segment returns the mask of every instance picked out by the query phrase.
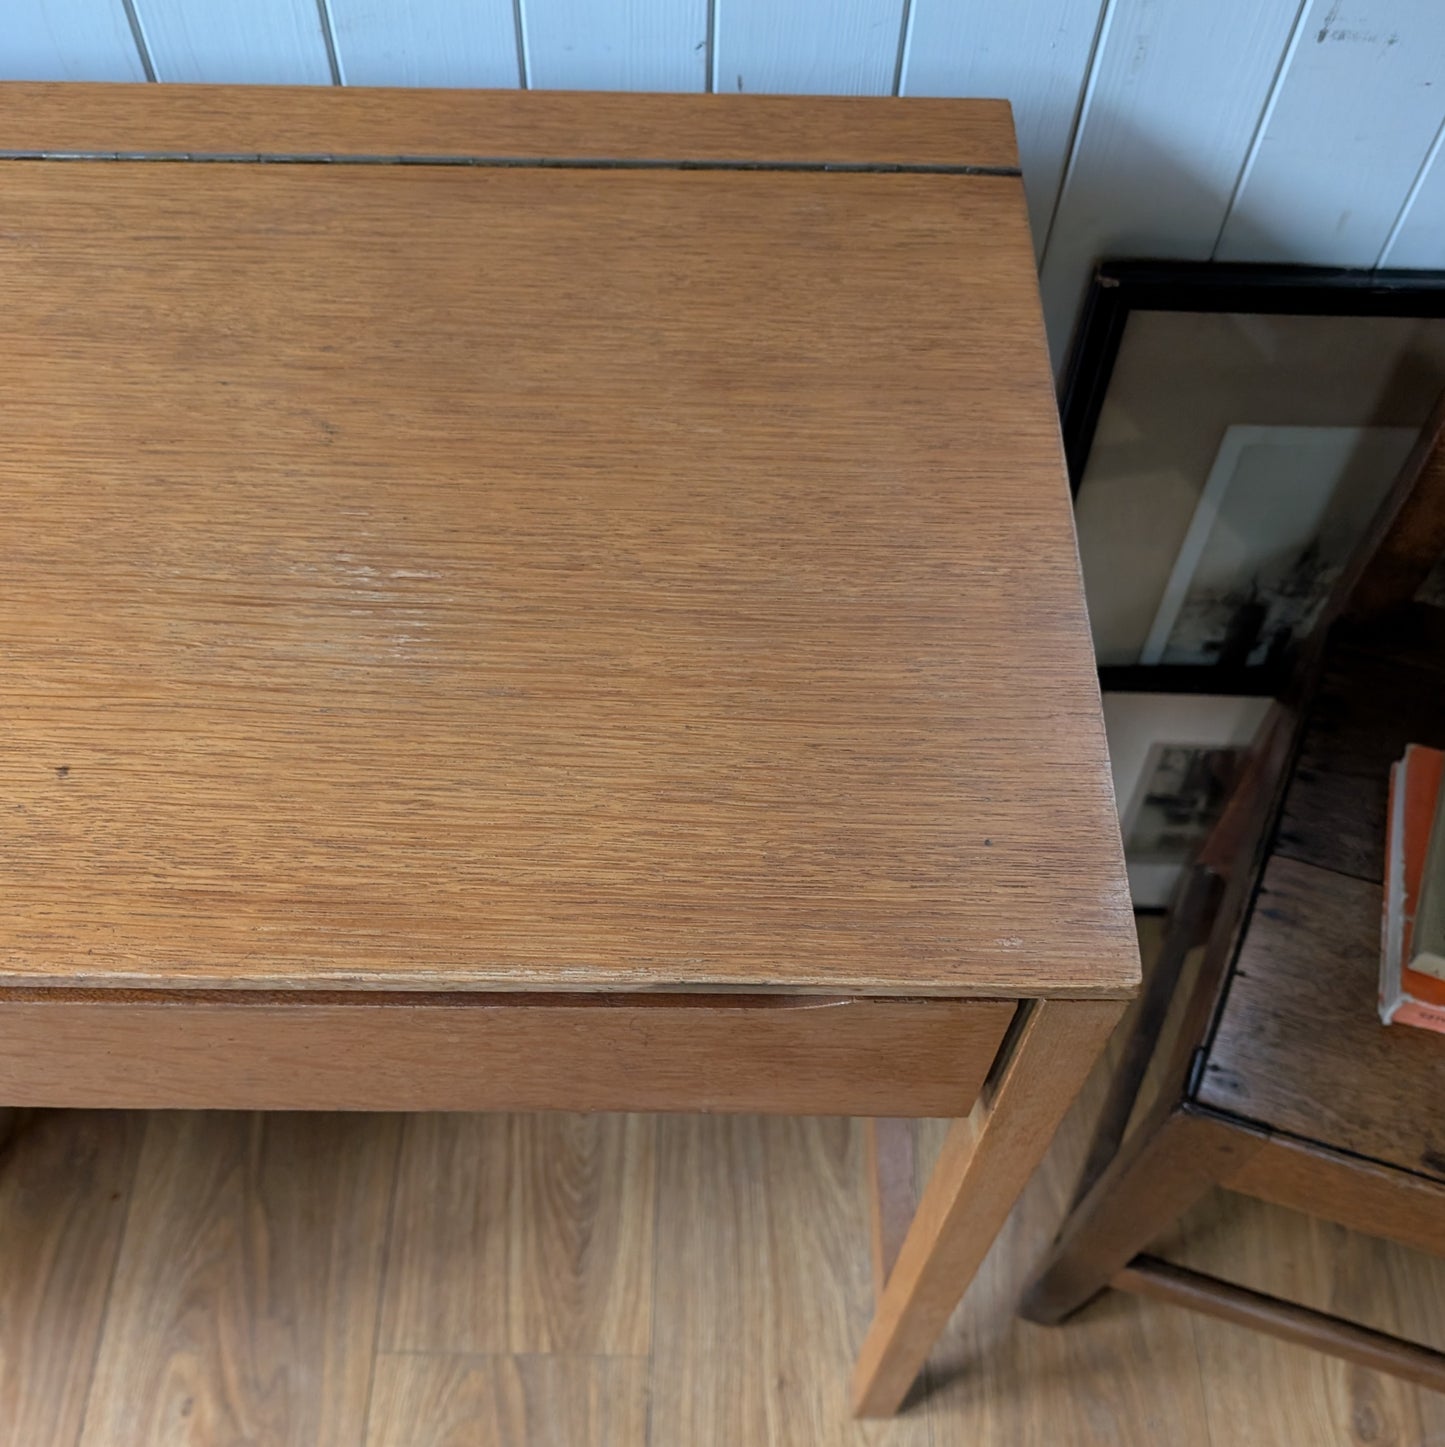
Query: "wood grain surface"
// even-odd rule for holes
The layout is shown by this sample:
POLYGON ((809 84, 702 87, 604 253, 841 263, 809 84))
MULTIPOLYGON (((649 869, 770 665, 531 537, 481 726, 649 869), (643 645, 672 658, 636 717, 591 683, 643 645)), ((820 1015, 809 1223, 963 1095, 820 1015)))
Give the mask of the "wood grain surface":
POLYGON ((264 1442, 279 1447, 353 1447, 364 1425, 399 1117, 351 1116, 338 1124, 318 1115, 165 1114, 149 1118, 109 1308, 129 1329, 106 1332, 97 1357, 81 1447, 112 1447, 119 1442, 185 1447, 264 1442))
POLYGON ((239 991, 150 999, 127 992, 28 991, 0 995, 0 1101, 55 1107, 452 1110, 541 1109, 723 1110, 918 1116, 957 1114, 974 1101, 1016 1007, 1007 1001, 844 999, 802 996, 631 996, 437 995, 311 993, 254 997, 239 991))
POLYGON ((87 1111, 63 1116, 47 1115, 30 1124, 0 1154, 0 1445, 13 1447, 73 1447, 79 1434, 141 1145, 143 1118, 87 1111))
MULTIPOLYGON (((457 1244, 417 1278, 416 1309, 434 1313, 429 1351, 379 1349, 370 1374, 327 1372, 328 1339, 305 1309, 271 1417, 194 1437, 196 1447, 259 1447, 313 1440, 320 1411, 361 1424, 346 1447, 488 1447, 494 1442, 587 1447, 730 1447, 757 1442, 772 1447, 1099 1447, 1415 1447, 1445 1438, 1445 1401, 1253 1334, 1113 1292, 1062 1329, 1035 1327, 1014 1313, 1021 1281, 1053 1236, 1078 1171, 1107 1078, 1098 1071, 1009 1220, 928 1368, 929 1390, 908 1413, 887 1422, 851 1420, 843 1387, 849 1351, 865 1329, 869 1306, 862 1124, 731 1117, 662 1118, 649 1148, 619 1151, 627 1126, 543 1117, 411 1117, 387 1265, 366 1290, 388 1296, 402 1261, 427 1254, 430 1232, 457 1244), (544 1175, 526 1194, 570 1199, 564 1250, 530 1253, 518 1286, 557 1301, 575 1290, 579 1244, 613 1197, 644 1224, 621 1235, 598 1223, 614 1254, 613 1281, 655 1281, 650 1352, 637 1356, 504 1350, 500 1332, 477 1338, 496 1264, 523 1250, 526 1222, 489 1203, 508 1193, 520 1164, 544 1175), (404 1199, 430 1192, 438 1204, 402 1225, 404 1199), (551 1168, 564 1140, 572 1165, 551 1168), (414 1150, 433 1131, 437 1149, 414 1150)), ((396 1142, 392 1123, 329 1115, 266 1138, 271 1180, 340 1169, 347 1194, 334 1209, 318 1209, 310 1188, 269 1192, 264 1227, 214 1232, 208 1277, 193 1272, 195 1312, 178 1328, 158 1328, 152 1293, 173 1288, 158 1242, 187 1255, 206 1181, 236 1179, 237 1131, 224 1114, 190 1118, 54 1112, 20 1134, 0 1176, 0 1302, 35 1300, 38 1311, 0 1307, 0 1442, 7 1447, 74 1447, 82 1412, 91 1441, 117 1447, 153 1441, 136 1428, 130 1404, 150 1389, 152 1362, 176 1361, 196 1403, 233 1391, 276 1322, 229 1313, 225 1332, 199 1330, 215 1300, 203 1282, 223 1277, 259 1300, 271 1273, 293 1277, 291 1301, 322 1296, 350 1230, 371 1234, 391 1208, 394 1172, 367 1165, 352 1178, 345 1163, 396 1142), (81 1329, 88 1309, 100 1323, 114 1258, 97 1252, 96 1209, 108 1220, 120 1263, 103 1321, 101 1357, 150 1343, 131 1392, 89 1392, 94 1335, 81 1329), (129 1163, 148 1123, 160 1129, 135 1188, 107 1152, 125 1138, 129 1163), (76 1299, 37 1282, 76 1282, 76 1299), (190 1189, 153 1189, 158 1172, 190 1189), (113 1164, 91 1175, 98 1148, 113 1164)), ((1167 1257, 1445 1348, 1445 1262, 1220 1191, 1163 1245, 1167 1257)), ((918 1184, 925 1181, 948 1122, 919 1122, 918 1184)))
POLYGON ((383 1354, 378 1358, 365 1447, 583 1447, 639 1447, 647 1441, 648 1402, 646 1361, 551 1357, 445 1357, 383 1354))
POLYGON ((1117 1025, 1123 1008, 1112 1002, 1041 1002, 1022 1014, 1019 1025, 972 1113, 952 1124, 880 1298, 852 1374, 854 1408, 860 1416, 887 1416, 900 1407, 946 1325, 1117 1025))
POLYGON ((1277 856, 1267 866, 1196 1094, 1201 1103, 1326 1146, 1445 1181, 1445 1127, 1439 1108, 1445 1096, 1445 1038, 1431 1032, 1380 1024, 1376 1010, 1380 916, 1379 886, 1277 856))
POLYGON ((1282 1298, 1224 1282, 1214 1275, 1194 1272, 1153 1257, 1138 1256, 1113 1278, 1112 1288, 1198 1312, 1241 1327, 1270 1334, 1288 1342, 1339 1357, 1343 1361, 1439 1392, 1445 1392, 1445 1356, 1406 1338, 1368 1328, 1331 1313, 1322 1313, 1282 1298))
POLYGON ((1230 1172, 1223 1182, 1231 1189, 1298 1212, 1314 1213, 1340 1226, 1436 1255, 1445 1255, 1445 1183, 1436 1177, 1414 1174, 1276 1134, 1230 1172))
POLYGON ((1076 1208, 1071 1209, 1023 1294, 1019 1311, 1030 1320, 1046 1325, 1063 1324, 1107 1289, 1117 1273, 1135 1256, 1153 1250, 1186 1211, 1234 1172, 1260 1148, 1264 1134, 1242 1129, 1196 1112, 1162 1110, 1127 1136, 1119 1153, 1076 1208))
POLYGON ((0 83, 0 152, 162 152, 211 155, 312 154, 345 156, 502 157, 551 159, 848 162, 859 164, 1017 168, 1017 154, 1007 101, 729 95, 435 90, 270 85, 259 87, 168 84, 162 87, 0 83))
POLYGON ((0 594, 4 921, 0 979, 49 985, 440 989, 737 988, 950 995, 1126 995, 1137 964, 1019 183, 1001 177, 291 165, 0 162, 7 324, 4 579, 0 594))
MULTIPOLYGON (((1439 1286, 1445 1267, 1442 1262, 1305 1215, 1219 1191, 1200 1203, 1171 1236, 1168 1258, 1237 1284, 1438 1348, 1445 1347, 1445 1318, 1439 1286), (1423 1289, 1417 1294, 1404 1285, 1411 1276, 1423 1289)), ((1419 1445, 1438 1441, 1445 1430, 1445 1398, 1255 1331, 1196 1317, 1191 1322, 1214 1443, 1258 1447, 1293 1441, 1361 1446, 1386 1441, 1419 1445), (1242 1393, 1239 1382, 1269 1383, 1269 1390, 1242 1393)))
MULTIPOLYGON (((1109 1296, 1062 1328, 1037 1326, 1018 1315, 1017 1306, 1026 1278, 1056 1230, 1084 1157, 1089 1122, 1102 1100, 1106 1077, 1101 1070, 1074 1108, 1056 1145, 1021 1197, 929 1363, 927 1403, 935 1428, 934 1447, 1016 1447, 1020 1443, 1073 1447, 1222 1447, 1232 1439, 1212 1437, 1196 1355, 1193 1321, 1185 1313, 1109 1296)), ((945 1140, 944 1122, 920 1122, 920 1181, 945 1140)), ((1286 1435, 1275 1447, 1314 1447, 1321 1439, 1286 1435)), ((1258 1386, 1237 1378, 1225 1384, 1226 1393, 1246 1396, 1258 1386)))
POLYGON ((648 1116, 562 1114, 534 1119, 519 1116, 419 1115, 408 1118, 398 1172, 379 1344, 386 1351, 644 1356, 651 1350, 653 1281, 650 1247, 656 1204, 656 1122, 648 1116))
POLYGON ((660 1120, 651 1431, 652 1443, 869 1444, 873 1447, 932 1447, 927 1413, 914 1413, 886 1422, 859 1423, 849 1416, 845 1366, 868 1321, 871 1292, 864 1193, 861 1130, 848 1121, 679 1116, 660 1120))

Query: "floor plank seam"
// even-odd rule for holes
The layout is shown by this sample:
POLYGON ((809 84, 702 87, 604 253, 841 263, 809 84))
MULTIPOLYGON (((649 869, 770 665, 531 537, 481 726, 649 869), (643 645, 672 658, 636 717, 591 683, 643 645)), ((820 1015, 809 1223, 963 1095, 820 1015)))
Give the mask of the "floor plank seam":
POLYGON ((382 1246, 382 1261, 378 1279, 375 1317, 367 1386, 361 1422, 360 1447, 364 1447, 371 1437, 371 1419, 378 1361, 381 1351, 382 1326, 386 1307, 388 1278, 391 1264, 394 1225, 404 1142, 411 1117, 407 1116, 401 1120, 393 1153, 389 1197, 382 1246))
POLYGON ((658 1263, 659 1224, 664 1193, 661 1181, 662 1163, 660 1157, 662 1142, 662 1134, 658 1117, 652 1117, 652 1140, 654 1156, 654 1182, 651 1236, 651 1263, 645 1410, 644 1415, 644 1447, 653 1447, 653 1438, 655 1354, 658 1313, 657 1301, 659 1272, 658 1263))
POLYGON ((109 1327, 116 1282, 130 1233, 135 1199, 135 1188, 153 1116, 146 1112, 139 1127, 140 1137, 137 1143, 127 1185, 124 1215, 106 1286, 104 1302, 92 1352, 85 1399, 73 1443, 78 1447, 85 1442, 87 1423, 94 1394, 96 1375, 102 1348, 109 1327))

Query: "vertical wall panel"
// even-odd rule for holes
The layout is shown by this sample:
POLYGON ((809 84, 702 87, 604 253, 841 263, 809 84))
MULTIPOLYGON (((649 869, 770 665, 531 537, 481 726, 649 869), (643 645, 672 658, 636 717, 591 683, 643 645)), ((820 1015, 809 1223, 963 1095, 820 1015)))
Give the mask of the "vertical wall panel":
POLYGON ((146 77, 121 0, 6 0, 0 7, 0 80, 142 81, 146 77))
POLYGON ((1215 253, 1221 260, 1286 261, 1366 268, 1375 265, 1438 130, 1445 110, 1445 7, 1437 0, 1312 0, 1215 253))
POLYGON ((517 36, 512 0, 329 0, 340 79, 347 85, 506 88, 519 84, 517 36))
POLYGON ((317 0, 135 0, 134 7, 150 52, 157 80, 176 82, 224 82, 272 84, 329 84, 332 78, 317 0))
POLYGON ((901 78, 902 95, 1004 97, 1012 103, 1036 249, 1042 253, 1066 160, 1100 17, 1101 0, 1032 0, 1029 4, 1007 5, 988 0, 913 0, 910 30, 901 78))
POLYGON ((716 91, 724 92, 892 94, 897 67, 903 20, 903 0, 717 0, 714 47, 716 91))
POLYGON ((1437 134, 1430 156, 1405 205, 1379 260, 1379 265, 1384 268, 1445 269, 1445 157, 1445 126, 1437 134))
POLYGON ((521 0, 521 15, 529 85, 535 88, 670 91, 699 91, 705 89, 708 18, 707 0, 521 0))
POLYGON ((1056 364, 1063 361, 1087 277, 1096 259, 1132 255, 1201 259, 1211 255, 1299 11, 1298 0, 1213 0, 1200 4, 1113 0, 1105 20, 1081 114, 1074 152, 1064 182, 1043 264, 1045 313, 1056 364))

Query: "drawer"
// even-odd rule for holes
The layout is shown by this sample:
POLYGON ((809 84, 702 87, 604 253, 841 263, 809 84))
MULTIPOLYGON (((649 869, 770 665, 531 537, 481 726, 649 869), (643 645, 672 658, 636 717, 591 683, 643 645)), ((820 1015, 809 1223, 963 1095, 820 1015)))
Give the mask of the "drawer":
POLYGON ((900 1116, 959 1116, 974 1102, 1015 1011, 1015 1001, 735 996, 464 995, 86 992, 31 990, 0 995, 0 1105, 55 1107, 409 1110, 668 1110, 900 1116))

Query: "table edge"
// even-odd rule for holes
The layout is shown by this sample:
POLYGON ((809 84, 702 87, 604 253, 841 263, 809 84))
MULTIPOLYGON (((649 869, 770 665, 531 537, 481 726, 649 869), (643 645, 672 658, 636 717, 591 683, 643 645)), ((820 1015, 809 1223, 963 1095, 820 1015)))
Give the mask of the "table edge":
POLYGON ((260 155, 353 158, 510 158, 514 160, 667 161, 685 153, 688 161, 981 169, 1017 180, 1019 164, 1010 104, 1004 99, 841 97, 651 93, 50 82, 0 82, 0 153, 110 154, 154 152, 247 159, 260 155))

